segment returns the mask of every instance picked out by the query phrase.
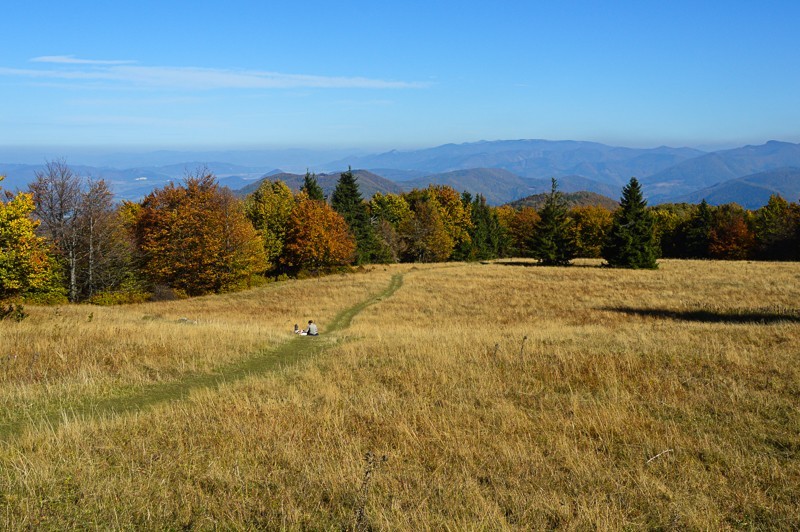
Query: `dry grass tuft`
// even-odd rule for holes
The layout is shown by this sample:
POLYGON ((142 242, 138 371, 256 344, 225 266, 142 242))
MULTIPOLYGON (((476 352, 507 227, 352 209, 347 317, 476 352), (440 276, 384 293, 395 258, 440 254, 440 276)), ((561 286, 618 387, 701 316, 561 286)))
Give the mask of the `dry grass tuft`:
POLYGON ((403 285, 394 295, 362 310, 317 356, 281 370, 213 388, 195 389, 186 399, 111 418, 90 416, 8 438, 0 449, 3 528, 243 528, 508 529, 581 528, 800 529, 797 488, 800 484, 800 347, 800 323, 794 318, 800 293, 798 264, 690 262, 666 261, 654 272, 605 270, 590 262, 568 269, 494 265, 449 265, 379 268, 369 274, 287 283, 241 294, 121 309, 33 309, 29 321, 2 327, 1 353, 20 353, 3 376, 3 404, 35 411, 71 404, 86 397, 113 396, 123 388, 160 379, 180 380, 285 341, 291 324, 307 316, 317 316, 323 327, 337 312, 385 289, 394 273, 404 273, 403 285), (198 324, 176 323, 181 316, 198 324))

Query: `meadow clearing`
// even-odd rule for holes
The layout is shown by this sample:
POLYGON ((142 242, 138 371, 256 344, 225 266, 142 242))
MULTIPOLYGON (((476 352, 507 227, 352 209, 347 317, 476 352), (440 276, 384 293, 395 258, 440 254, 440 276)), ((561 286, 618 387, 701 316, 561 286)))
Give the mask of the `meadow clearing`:
POLYGON ((31 316, 21 322, 0 321, 0 527, 4 529, 382 529, 390 530, 493 529, 800 529, 800 267, 799 263, 662 261, 657 271, 599 269, 597 261, 578 261, 569 268, 549 268, 518 260, 492 263, 376 266, 359 273, 276 283, 244 292, 179 301, 112 307, 87 306, 25 307, 31 316), (290 329, 313 317, 323 333, 319 338, 299 338, 290 329))

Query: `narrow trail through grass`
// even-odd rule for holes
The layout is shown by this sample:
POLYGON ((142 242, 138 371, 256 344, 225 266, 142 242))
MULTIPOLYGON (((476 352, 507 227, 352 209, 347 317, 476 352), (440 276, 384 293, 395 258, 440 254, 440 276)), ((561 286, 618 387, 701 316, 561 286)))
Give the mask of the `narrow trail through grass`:
POLYGON ((56 409, 32 416, 21 411, 16 419, 0 425, 0 440, 7 440, 19 435, 28 428, 43 425, 53 429, 66 421, 108 417, 138 411, 163 403, 187 398, 192 391, 205 388, 215 388, 250 376, 262 374, 290 366, 322 351, 336 341, 336 333, 349 327, 354 317, 368 307, 394 294, 403 285, 403 275, 399 273, 392 277, 386 289, 338 313, 326 327, 324 335, 315 337, 297 336, 275 348, 263 350, 235 363, 224 366, 212 373, 191 375, 176 381, 148 385, 124 392, 114 397, 98 400, 87 400, 67 408, 56 409))

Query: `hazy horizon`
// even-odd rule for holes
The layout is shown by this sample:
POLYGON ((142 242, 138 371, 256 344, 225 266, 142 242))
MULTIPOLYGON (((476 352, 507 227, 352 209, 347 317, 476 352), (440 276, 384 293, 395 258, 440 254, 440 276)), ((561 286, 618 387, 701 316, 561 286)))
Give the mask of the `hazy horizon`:
MULTIPOLYGON (((111 146, 0 146, 0 163, 15 164, 40 164, 47 161, 63 159, 72 164, 95 164, 97 159, 111 159, 118 156, 122 159, 127 156, 150 156, 158 154, 184 155, 188 157, 212 154, 283 153, 311 154, 323 157, 328 154, 331 158, 384 153, 392 151, 409 151, 431 149, 447 144, 473 144, 484 142, 530 140, 592 142, 615 147, 650 149, 665 146, 673 148, 689 148, 707 152, 721 151, 736 148, 750 144, 759 145, 771 141, 788 142, 781 139, 766 139, 762 142, 737 144, 691 145, 686 146, 662 144, 645 145, 615 144, 603 143, 595 140, 577 139, 493 139, 464 142, 453 142, 435 145, 379 146, 374 147, 362 146, 345 147, 325 146, 279 146, 227 145, 213 146, 207 145, 185 146, 133 146, 129 145, 111 146)), ((228 162, 223 160, 205 160, 205 162, 228 162)), ((176 162, 192 162, 182 160, 176 162)))

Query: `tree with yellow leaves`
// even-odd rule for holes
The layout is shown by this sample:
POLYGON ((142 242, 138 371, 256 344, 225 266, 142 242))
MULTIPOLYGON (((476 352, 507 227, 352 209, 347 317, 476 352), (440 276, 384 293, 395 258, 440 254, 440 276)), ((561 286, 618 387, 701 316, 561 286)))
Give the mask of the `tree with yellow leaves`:
POLYGON ((50 254, 46 241, 34 232, 39 223, 30 216, 35 209, 32 194, 19 192, 15 195, 5 191, 4 199, 0 199, 0 301, 15 301, 27 299, 44 300, 64 300, 64 293, 60 285, 57 265, 50 254))

